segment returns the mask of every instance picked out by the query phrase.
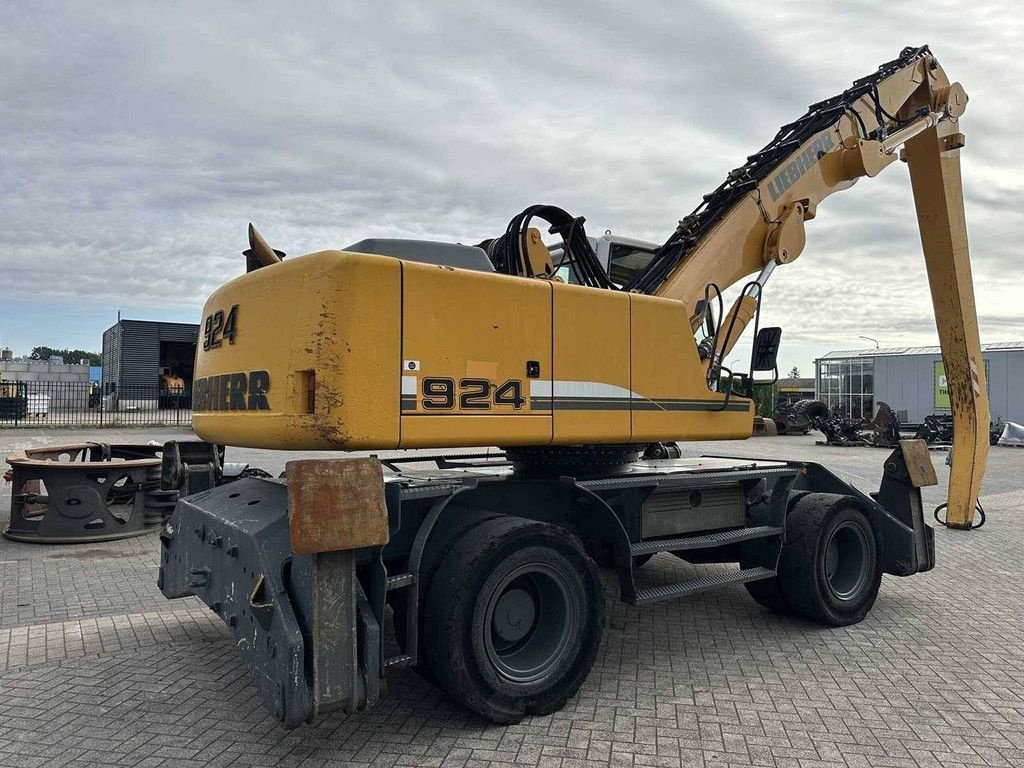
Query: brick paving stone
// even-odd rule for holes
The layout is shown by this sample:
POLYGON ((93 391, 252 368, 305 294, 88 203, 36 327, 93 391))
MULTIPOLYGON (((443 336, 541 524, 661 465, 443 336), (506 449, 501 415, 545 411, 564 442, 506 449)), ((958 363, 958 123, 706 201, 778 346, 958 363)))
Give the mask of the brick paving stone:
MULTIPOLYGON (((609 576, 606 634, 592 673, 563 711, 507 727, 490 725, 460 708, 411 670, 389 675, 389 692, 377 709, 349 716, 337 713, 292 732, 282 731, 264 710, 220 620, 195 599, 165 601, 155 586, 158 544, 154 536, 102 544, 50 548, 0 541, 0 766, 11 766, 416 766, 811 766, 855 768, 1024 765, 1024 540, 1024 451, 993 449, 982 491, 990 522, 980 532, 935 531, 939 565, 933 572, 908 579, 887 578, 869 619, 854 628, 828 629, 768 613, 749 600, 742 588, 641 608, 622 606, 609 576)), ((811 438, 784 437, 725 444, 690 444, 686 451, 819 460, 864 491, 876 485, 885 451, 817 447, 811 438)), ((0 453, 25 445, 90 439, 78 433, 0 431, 0 453)), ((644 578, 661 583, 694 568, 663 553, 644 569, 644 578)), ((229 459, 251 461, 277 473, 292 454, 229 449, 229 459)), ((944 498, 943 486, 925 491, 927 506, 944 498)), ((140 433, 104 434, 107 441, 136 441, 140 433)), ((948 475, 938 452, 934 458, 941 484, 948 475)), ((0 498, 0 521, 9 511, 9 498, 0 498)), ((188 436, 146 433, 145 439, 188 436)))

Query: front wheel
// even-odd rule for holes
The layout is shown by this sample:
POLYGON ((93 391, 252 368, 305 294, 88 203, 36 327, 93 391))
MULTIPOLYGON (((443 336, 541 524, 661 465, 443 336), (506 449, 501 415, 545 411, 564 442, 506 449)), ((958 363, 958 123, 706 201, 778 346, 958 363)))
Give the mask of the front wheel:
POLYGON ((518 723, 525 714, 547 714, 560 709, 577 690, 591 668, 601 640, 604 608, 602 585, 594 565, 575 536, 555 526, 512 517, 503 517, 484 522, 464 535, 446 555, 428 588, 427 609, 424 618, 426 661, 431 673, 451 697, 490 720, 502 723, 518 723))
POLYGON ((869 519, 849 498, 830 494, 811 493, 801 498, 790 511, 787 518, 787 538, 780 557, 778 571, 778 584, 786 606, 798 614, 830 626, 845 626, 859 622, 864 618, 875 602, 881 581, 881 570, 875 533, 869 519))

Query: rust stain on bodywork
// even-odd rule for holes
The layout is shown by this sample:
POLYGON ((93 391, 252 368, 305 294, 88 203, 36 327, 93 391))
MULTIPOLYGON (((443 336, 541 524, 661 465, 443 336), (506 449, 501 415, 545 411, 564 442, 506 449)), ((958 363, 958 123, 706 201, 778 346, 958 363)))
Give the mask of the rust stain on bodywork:
POLYGON ((286 464, 288 483, 288 509, 291 544, 295 553, 306 554, 386 545, 388 541, 388 518, 384 495, 383 471, 378 460, 371 458, 352 458, 348 459, 316 459, 291 461, 286 464))

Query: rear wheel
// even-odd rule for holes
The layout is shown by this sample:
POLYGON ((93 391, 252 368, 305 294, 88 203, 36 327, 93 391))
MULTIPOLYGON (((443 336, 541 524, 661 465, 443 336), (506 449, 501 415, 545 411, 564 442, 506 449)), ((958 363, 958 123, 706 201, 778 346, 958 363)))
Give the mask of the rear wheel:
MULTIPOLYGON (((421 640, 418 644, 421 649, 424 635, 423 619, 426 602, 426 589, 444 558, 459 539, 470 529, 488 520, 500 518, 500 514, 453 504, 445 510, 431 533, 430 542, 424 551, 418 570, 417 585, 411 588, 419 590, 418 598, 419 616, 418 636, 421 640)), ((393 623, 397 644, 404 653, 412 653, 405 645, 408 601, 410 596, 408 588, 389 592, 388 599, 393 609, 393 623)), ((416 669, 426 677, 432 679, 429 670, 420 662, 416 669)))
POLYGON ((757 581, 745 583, 745 587, 752 598, 760 605, 774 612, 786 614, 791 612, 782 593, 777 577, 757 581))
POLYGON ((870 521, 848 498, 829 494, 807 494, 792 508, 787 519, 787 538, 779 561, 778 584, 786 605, 796 613, 830 626, 845 626, 861 621, 874 604, 881 581, 881 571, 875 534, 870 521))
POLYGON ((505 517, 486 521, 466 533, 447 553, 428 588, 424 621, 426 662, 434 677, 451 697, 493 722, 516 723, 526 714, 546 714, 560 709, 577 690, 593 664, 603 631, 603 591, 596 569, 576 537, 557 527, 518 518, 505 517))

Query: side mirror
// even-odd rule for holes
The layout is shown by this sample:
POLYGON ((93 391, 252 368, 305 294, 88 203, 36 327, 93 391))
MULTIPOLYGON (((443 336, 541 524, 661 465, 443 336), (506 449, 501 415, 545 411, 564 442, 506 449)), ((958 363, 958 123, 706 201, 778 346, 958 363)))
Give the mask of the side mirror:
POLYGON ((760 329, 753 344, 752 371, 775 371, 777 367, 777 358, 781 339, 782 331, 781 327, 766 327, 760 329))

